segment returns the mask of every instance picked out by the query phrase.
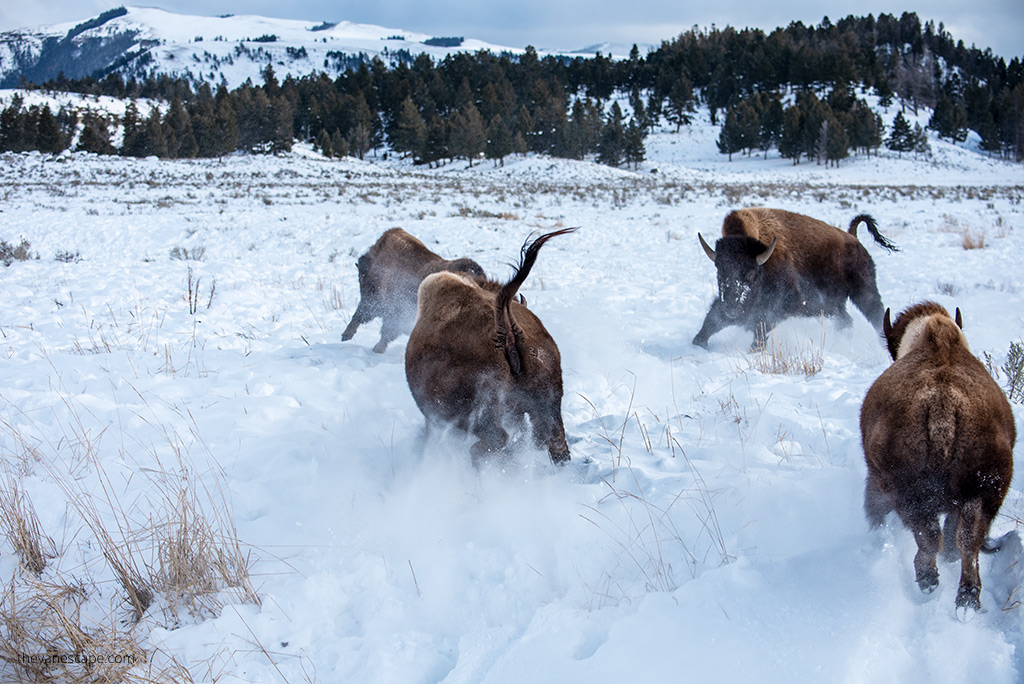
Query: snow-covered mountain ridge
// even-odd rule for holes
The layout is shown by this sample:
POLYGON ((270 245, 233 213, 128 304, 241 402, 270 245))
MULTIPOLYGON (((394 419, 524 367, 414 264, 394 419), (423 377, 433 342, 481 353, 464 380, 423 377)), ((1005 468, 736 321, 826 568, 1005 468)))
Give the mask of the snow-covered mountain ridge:
POLYGON ((350 59, 379 57, 388 63, 405 56, 424 53, 438 59, 454 52, 488 51, 518 53, 523 49, 495 45, 471 38, 431 35, 404 30, 342 21, 337 23, 280 19, 251 15, 208 17, 178 14, 151 7, 128 7, 110 11, 86 22, 70 22, 33 29, 21 29, 0 34, 0 88, 18 85, 21 73, 36 83, 57 77, 61 71, 68 79, 112 72, 139 78, 151 74, 162 74, 235 87, 249 78, 258 83, 261 70, 270 62, 280 77, 290 74, 300 76, 319 71, 335 74, 350 66, 350 59))

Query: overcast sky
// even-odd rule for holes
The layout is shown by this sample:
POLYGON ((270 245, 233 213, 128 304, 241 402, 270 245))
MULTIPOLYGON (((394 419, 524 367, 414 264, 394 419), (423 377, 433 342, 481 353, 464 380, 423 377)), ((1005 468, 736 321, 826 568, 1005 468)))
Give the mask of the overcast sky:
MULTIPOLYGON (((1024 0, 912 0, 903 5, 867 0, 782 0, 778 2, 752 2, 748 0, 706 0, 700 3, 675 0, 504 0, 499 2, 453 0, 198 0, 160 0, 153 5, 176 13, 201 15, 248 14, 316 21, 351 21, 442 36, 462 36, 510 47, 577 49, 601 42, 658 44, 692 27, 726 26, 771 29, 797 21, 817 26, 825 15, 834 21, 849 15, 917 13, 922 21, 942 22, 955 39, 993 52, 1007 59, 1024 56, 1024 0)), ((0 0, 0 31, 71 21, 80 21, 122 4, 112 0, 0 0)))

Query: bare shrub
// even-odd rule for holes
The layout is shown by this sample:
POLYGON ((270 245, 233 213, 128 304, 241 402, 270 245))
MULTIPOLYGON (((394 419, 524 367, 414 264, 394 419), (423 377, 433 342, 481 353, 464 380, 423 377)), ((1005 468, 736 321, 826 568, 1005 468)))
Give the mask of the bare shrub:
POLYGON ((1016 403, 1024 403, 1024 343, 1011 342, 1002 370, 1006 377, 1006 392, 1009 399, 1016 403))
POLYGON ((73 252, 67 250, 60 250, 55 253, 54 260, 58 262, 67 263, 78 263, 82 258, 80 253, 77 249, 73 252))
POLYGON ((202 246, 198 246, 191 249, 175 246, 170 251, 169 255, 172 260, 190 261, 201 261, 205 259, 206 252, 206 248, 202 246))
POLYGON ((0 241, 0 260, 8 267, 15 261, 28 261, 31 257, 30 251, 31 244, 23 238, 18 245, 12 245, 4 241, 0 241))

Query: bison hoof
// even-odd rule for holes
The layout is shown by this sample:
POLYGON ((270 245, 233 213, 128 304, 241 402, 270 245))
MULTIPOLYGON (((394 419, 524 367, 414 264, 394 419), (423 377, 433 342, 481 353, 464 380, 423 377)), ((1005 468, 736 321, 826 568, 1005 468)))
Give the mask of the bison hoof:
POLYGON ((980 610, 981 606, 980 599, 980 587, 974 586, 961 586, 958 591, 956 602, 957 612, 959 616, 963 611, 965 617, 972 611, 976 613, 980 610))
POLYGON ((692 342, 693 345, 700 347, 704 349, 708 349, 708 340, 699 338, 700 337, 695 337, 692 342))
POLYGON ((916 579, 920 589, 924 593, 929 594, 933 592, 939 583, 939 577, 937 568, 929 568, 918 572, 916 579))
POLYGON ((354 335, 354 331, 349 331, 347 330, 342 333, 341 337, 341 341, 347 341, 351 339, 354 335))
POLYGON ((558 453, 551 453, 550 456, 552 463, 559 466, 563 466, 569 463, 571 459, 570 453, 567 449, 566 451, 558 453))
POLYGON ((373 347, 373 351, 377 353, 384 353, 388 346, 388 342, 380 341, 373 347))

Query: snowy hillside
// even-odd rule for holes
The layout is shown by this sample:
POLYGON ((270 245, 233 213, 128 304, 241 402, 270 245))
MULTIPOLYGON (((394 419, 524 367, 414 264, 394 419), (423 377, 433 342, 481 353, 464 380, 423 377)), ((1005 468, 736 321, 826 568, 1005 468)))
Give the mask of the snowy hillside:
POLYGON ((301 21, 270 18, 252 15, 213 17, 183 15, 148 7, 128 7, 125 14, 102 21, 72 22, 30 30, 9 31, 0 35, 0 85, 15 86, 20 81, 16 75, 26 70, 36 83, 55 78, 61 70, 70 78, 92 75, 95 71, 112 69, 126 77, 144 78, 148 74, 166 74, 195 82, 223 83, 233 89, 249 78, 261 84, 260 74, 269 62, 281 79, 290 74, 298 77, 321 71, 336 75, 352 65, 347 60, 363 55, 369 58, 379 57, 387 64, 404 52, 413 57, 424 52, 438 60, 453 52, 484 50, 517 53, 523 49, 492 45, 469 37, 455 42, 436 39, 464 37, 433 36, 404 30, 347 22, 301 21))
MULTIPOLYGON (((734 327, 712 338, 709 352, 690 344, 716 291, 715 274, 695 235, 713 236, 732 207, 766 204, 802 212, 842 226, 867 211, 902 251, 891 255, 867 240, 884 302, 895 310, 927 298, 962 310, 972 351, 1000 367, 1012 342, 1024 340, 1024 170, 933 139, 933 158, 857 157, 834 169, 776 158, 726 160, 714 150, 715 129, 702 124, 647 139, 648 161, 636 172, 537 156, 429 171, 398 161, 329 161, 302 147, 290 155, 173 162, 87 156, 5 155, 0 160, 0 240, 29 242, 32 258, 0 269, 0 443, 7 510, 35 510, 47 564, 38 577, 21 566, 10 539, 0 544, 5 610, 41 632, 31 599, 56 596, 90 633, 122 636, 89 642, 92 655, 144 653, 148 662, 131 671, 161 681, 316 682, 1019 682, 1024 675, 1021 544, 1014 534, 1000 553, 981 557, 983 611, 962 624, 953 612, 959 566, 941 563, 939 589, 924 596, 913 581, 914 539, 895 519, 879 533, 869 533, 860 507, 865 473, 858 423, 861 398, 890 360, 870 324, 853 308, 854 327, 839 331, 829 320, 789 320, 775 331, 774 354, 749 352, 750 334, 734 327), (400 225, 445 257, 470 256, 495 277, 505 279, 524 239, 534 231, 579 225, 579 231, 546 244, 522 292, 560 345, 565 383, 563 413, 574 462, 562 469, 526 445, 476 471, 458 434, 422 439, 423 420, 405 384, 403 337, 376 355, 377 322, 339 342, 359 297, 354 261, 386 229, 400 225), (126 584, 153 589, 136 625, 126 584)), ((1017 475, 992 534, 1015 532, 1024 514, 1019 442, 1017 475)), ((1024 434, 1024 405, 1015 404, 1017 429, 1024 434)), ((0 679, 20 671, 8 661, 0 679)))

